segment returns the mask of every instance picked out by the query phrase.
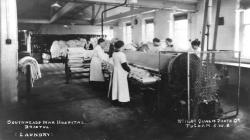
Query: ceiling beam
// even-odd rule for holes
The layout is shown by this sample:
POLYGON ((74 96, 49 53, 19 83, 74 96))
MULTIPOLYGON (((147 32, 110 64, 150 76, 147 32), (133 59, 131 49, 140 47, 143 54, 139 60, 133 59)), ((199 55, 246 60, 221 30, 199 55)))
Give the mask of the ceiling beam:
POLYGON ((26 23, 39 24, 50 24, 50 20, 44 19, 18 19, 18 23, 26 23))
POLYGON ((83 4, 78 3, 68 2, 69 3, 65 3, 67 4, 63 7, 56 13, 51 17, 50 22, 51 23, 52 23, 59 19, 69 12, 77 7, 81 6, 83 4))
POLYGON ((68 20, 64 19, 66 20, 62 19, 64 20, 59 20, 55 23, 60 24, 75 25, 90 25, 91 24, 91 20, 68 20))
POLYGON ((140 2, 139 0, 137 4, 134 4, 136 8, 137 7, 144 7, 151 8, 162 9, 171 10, 175 9, 173 10, 186 11, 197 11, 197 9, 196 4, 187 3, 183 2, 179 2, 163 1, 153 1, 145 0, 141 0, 140 2))
MULTIPOLYGON (((132 3, 133 0, 129 0, 127 5, 125 6, 132 6, 138 8, 147 8, 164 9, 169 10, 174 9, 180 11, 186 11, 184 12, 193 11, 191 12, 197 11, 196 3, 197 5, 198 1, 196 0, 189 1, 185 0, 174 0, 170 1, 162 0, 137 0, 137 2, 136 3, 132 3)), ((76 0, 73 2, 87 3, 104 4, 110 5, 112 6, 123 3, 125 1, 123 0, 76 0)))
POLYGON ((99 7, 96 13, 96 7, 95 9, 96 5, 93 5, 92 10, 92 16, 91 21, 91 25, 94 25, 97 17, 102 7, 102 5, 99 5, 99 7))
POLYGON ((100 12, 102 5, 99 5, 98 11, 96 13, 94 19, 96 20, 97 17, 100 12))
POLYGON ((93 3, 92 8, 92 15, 91 19, 95 20, 93 19, 95 19, 95 14, 96 8, 95 10, 95 5, 93 3))
MULTIPOLYGON (((137 4, 131 5, 127 5, 132 7, 136 7, 139 9, 132 10, 128 12, 123 13, 119 13, 116 15, 109 17, 104 20, 104 23, 115 21, 122 18, 132 17, 132 16, 143 13, 158 9, 169 10, 173 10, 187 12, 191 12, 197 11, 197 8, 195 4, 177 2, 163 1, 153 1, 143 0, 139 0, 137 4)), ((101 22, 102 21, 98 20, 96 21, 96 25, 100 24, 101 22)))
MULTIPOLYGON (((138 8, 140 9, 135 9, 128 12, 121 13, 113 16, 108 17, 104 19, 104 23, 112 22, 120 19, 125 18, 131 17, 136 15, 144 13, 151 12, 155 11, 155 9, 149 8, 138 8)), ((102 24, 101 23, 101 19, 99 19, 96 21, 96 25, 102 24)))
MULTIPOLYGON (((81 3, 67 2, 69 3, 66 3, 64 7, 63 7, 57 12, 48 20, 49 19, 18 19, 18 22, 21 23, 26 23, 41 24, 51 24, 55 22, 65 15, 69 12, 78 7, 82 5, 81 3)), ((84 8, 84 9, 88 7, 89 7, 89 5, 84 8)))
POLYGON ((191 3, 196 3, 200 1, 198 0, 169 0, 167 1, 178 2, 191 3))
MULTIPOLYGON (((181 0, 173 2, 174 1, 154 0, 156 1, 142 0, 138 0, 136 4, 127 4, 127 6, 138 8, 133 10, 129 12, 121 13, 117 13, 117 15, 112 16, 105 19, 105 22, 107 22, 115 20, 122 18, 131 16, 145 12, 149 11, 153 9, 161 9, 181 11, 196 11, 197 9, 196 4, 193 3, 181 2, 181 0)), ((113 3, 121 3, 125 1, 123 0, 76 0, 71 2, 66 3, 64 7, 63 7, 48 20, 46 19, 19 19, 18 22, 21 23, 26 23, 45 24, 50 24, 55 22, 65 15, 69 12, 87 2, 88 3, 97 3, 97 5, 103 5, 103 3, 107 4, 108 5, 118 5, 113 3)), ((93 21, 93 16, 96 21, 95 25, 96 24, 100 24, 100 20, 96 19, 98 14, 101 10, 101 6, 100 6, 96 15, 92 15, 92 19, 93 21)), ((187 0, 182 0, 185 1, 187 0)))
MULTIPOLYGON (((96 3, 100 3, 105 4, 103 3, 112 4, 119 4, 124 3, 124 0, 76 0, 73 2, 83 2, 96 3)), ((137 3, 138 0, 128 0, 128 3, 137 3)))

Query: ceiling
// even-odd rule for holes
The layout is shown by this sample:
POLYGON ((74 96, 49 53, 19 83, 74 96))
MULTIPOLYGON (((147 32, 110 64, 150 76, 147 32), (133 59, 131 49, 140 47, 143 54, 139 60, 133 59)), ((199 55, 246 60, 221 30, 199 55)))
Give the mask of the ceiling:
MULTIPOLYGON (((100 21, 101 13, 103 10, 118 4, 124 2, 124 0, 17 0, 18 20, 20 24, 82 24, 80 25, 86 24, 90 25, 91 24, 95 24, 95 21, 100 21), (51 8, 51 5, 57 1, 62 7, 59 9, 51 8)), ((129 1, 126 7, 114 10, 105 16, 107 17, 110 16, 115 18, 119 17, 119 14, 126 13, 130 12, 131 6, 146 10, 159 9, 170 9, 176 6, 180 10, 185 10, 189 11, 196 10, 196 3, 200 0, 137 0, 136 5, 130 2, 134 0, 127 0, 129 1)))

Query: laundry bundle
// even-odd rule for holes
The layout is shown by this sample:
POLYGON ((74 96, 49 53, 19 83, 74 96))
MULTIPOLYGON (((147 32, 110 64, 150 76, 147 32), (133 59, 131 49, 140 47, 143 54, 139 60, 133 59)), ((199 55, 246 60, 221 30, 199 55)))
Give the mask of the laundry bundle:
POLYGON ((68 46, 65 41, 61 41, 63 40, 59 41, 58 44, 60 49, 59 53, 60 51, 60 56, 66 57, 68 52, 68 46))
POLYGON ((53 41, 52 45, 50 49, 52 59, 53 58, 61 57, 60 56, 60 50, 59 41, 53 41))
POLYGON ((74 47, 70 47, 72 48, 68 48, 68 57, 69 59, 74 58, 76 58, 83 57, 85 53, 84 54, 85 50, 84 48, 74 47))
POLYGON ((50 50, 51 54, 52 59, 53 58, 62 57, 66 57, 68 52, 68 46, 66 42, 61 40, 59 41, 55 41, 53 42, 50 50))
POLYGON ((77 45, 76 46, 76 41, 74 40, 70 40, 68 41, 67 42, 68 46, 71 47, 76 47, 77 45))
POLYGON ((70 40, 65 43, 67 44, 69 48, 81 47, 84 48, 87 42, 86 39, 80 38, 80 40, 70 40))
POLYGON ((149 71, 139 68, 131 66, 130 69, 131 69, 130 76, 135 78, 138 79, 142 79, 148 77, 150 77, 150 75, 149 71))
POLYGON ((32 57, 28 56, 27 56, 23 57, 23 58, 19 60, 18 65, 19 63, 19 67, 23 73, 27 74, 27 69, 25 68, 29 65, 30 65, 31 71, 32 86, 33 88, 33 85, 34 81, 40 79, 42 77, 41 74, 40 67, 37 61, 37 60, 32 57))
POLYGON ((69 66, 77 66, 75 67, 79 66, 81 66, 84 64, 82 64, 85 52, 84 48, 80 47, 70 47, 72 48, 68 48, 68 62, 69 66))

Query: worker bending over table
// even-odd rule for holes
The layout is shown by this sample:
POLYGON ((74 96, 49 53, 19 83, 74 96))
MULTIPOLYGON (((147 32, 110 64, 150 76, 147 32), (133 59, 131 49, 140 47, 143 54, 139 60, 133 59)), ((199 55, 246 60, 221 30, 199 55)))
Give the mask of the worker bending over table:
POLYGON ((104 83, 104 78, 102 70, 102 61, 107 60, 108 60, 108 55, 106 54, 105 53, 103 49, 104 48, 106 44, 105 45, 105 40, 101 38, 99 39, 98 40, 98 45, 94 48, 93 53, 93 54, 90 65, 90 80, 91 84, 95 86, 96 85, 97 87, 101 85, 102 83, 103 81, 104 83))

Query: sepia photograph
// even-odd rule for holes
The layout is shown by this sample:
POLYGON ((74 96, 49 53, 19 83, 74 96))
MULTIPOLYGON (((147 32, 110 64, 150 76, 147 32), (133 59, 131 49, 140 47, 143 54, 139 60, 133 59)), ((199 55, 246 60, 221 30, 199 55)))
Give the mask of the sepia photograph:
POLYGON ((250 0, 0 0, 0 140, 250 140, 250 44, 250 0))

